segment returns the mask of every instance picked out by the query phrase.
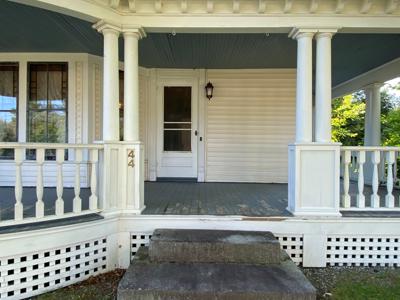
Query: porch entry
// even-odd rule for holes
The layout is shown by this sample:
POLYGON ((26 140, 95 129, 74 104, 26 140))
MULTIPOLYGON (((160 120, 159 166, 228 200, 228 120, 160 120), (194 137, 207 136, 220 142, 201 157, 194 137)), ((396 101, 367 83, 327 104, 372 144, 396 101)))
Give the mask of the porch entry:
POLYGON ((197 121, 198 117, 197 100, 197 87, 190 81, 184 81, 168 80, 161 83, 158 88, 158 100, 159 108, 158 121, 159 127, 157 141, 158 154, 157 161, 157 179, 174 178, 197 179, 197 121))

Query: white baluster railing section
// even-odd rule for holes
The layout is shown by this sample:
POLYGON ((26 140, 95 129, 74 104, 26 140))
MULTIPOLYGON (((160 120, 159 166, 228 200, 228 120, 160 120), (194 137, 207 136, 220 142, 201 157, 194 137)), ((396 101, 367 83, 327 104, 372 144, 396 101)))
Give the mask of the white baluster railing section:
POLYGON ((27 223, 74 216, 96 212, 99 212, 98 202, 99 152, 103 150, 103 144, 58 144, 36 143, 0 143, 0 149, 12 149, 14 154, 0 161, 3 176, 13 177, 15 172, 15 181, 6 186, 0 186, 0 201, 11 200, 2 198, 9 194, 5 191, 14 185, 14 208, 0 205, 0 226, 6 226, 23 223, 27 223), (36 198, 35 204, 24 198, 24 188, 32 189, 35 184, 36 198), (26 213, 32 206, 36 212, 26 213), (66 184, 66 172, 70 182, 66 184), (71 189, 70 193, 65 193, 67 188, 71 189), (14 213, 9 214, 13 209, 14 213), (88 203, 83 206, 83 202, 88 203))
POLYGON ((341 191, 341 201, 340 206, 342 210, 400 210, 399 196, 400 192, 396 187, 398 181, 397 177, 398 167, 397 161, 400 151, 400 147, 349 147, 345 146, 341 148, 341 176, 342 180, 341 191))

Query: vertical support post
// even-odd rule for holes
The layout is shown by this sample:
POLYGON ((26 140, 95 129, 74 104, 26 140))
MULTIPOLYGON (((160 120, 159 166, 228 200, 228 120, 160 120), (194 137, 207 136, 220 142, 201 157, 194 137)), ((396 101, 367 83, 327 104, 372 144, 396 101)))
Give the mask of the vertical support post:
POLYGON ((37 179, 36 192, 37 200, 35 206, 36 214, 36 218, 43 218, 44 216, 44 211, 43 192, 44 188, 43 179, 43 166, 45 158, 45 149, 43 148, 38 148, 36 150, 37 174, 37 179))
POLYGON ((82 208, 82 200, 80 197, 80 165, 82 161, 82 149, 77 148, 76 150, 75 148, 75 175, 74 194, 75 196, 73 200, 73 213, 77 213, 81 212, 82 208))
POLYGON ((297 74, 296 97, 296 143, 303 142, 303 143, 312 142, 312 39, 316 30, 302 30, 294 28, 288 36, 297 40, 297 74))
POLYGON ((108 23, 103 20, 95 24, 93 27, 103 34, 104 38, 104 57, 103 80, 103 141, 119 141, 119 70, 118 47, 118 40, 121 28, 119 25, 108 23))
POLYGON ((23 210, 22 197, 23 193, 22 176, 22 169, 21 171, 23 161, 24 153, 24 149, 22 148, 15 148, 14 151, 14 158, 16 166, 15 197, 15 208, 14 215, 15 221, 21 221, 23 218, 23 210))
POLYGON ((89 210, 96 210, 98 206, 97 187, 97 171, 98 153, 98 149, 91 149, 90 152, 91 175, 90 179, 90 183, 91 195, 89 198, 89 210))
POLYGON ((342 205, 345 208, 350 208, 351 204, 351 198, 349 194, 350 181, 349 172, 349 165, 351 161, 351 151, 344 151, 342 157, 344 166, 343 185, 342 205))
POLYGON ((365 208, 365 196, 363 192, 364 188, 364 164, 366 159, 365 152, 365 151, 360 150, 358 156, 358 172, 359 170, 358 178, 358 188, 357 203, 357 207, 360 208, 365 208))
POLYGON ((55 212, 56 216, 62 216, 64 213, 64 201, 62 197, 63 195, 63 166, 65 151, 65 149, 56 149, 56 153, 57 173, 57 184, 56 188, 57 198, 55 205, 55 212))
POLYGON ((389 208, 393 208, 394 206, 394 197, 392 191, 393 193, 393 167, 395 155, 394 156, 395 152, 393 151, 388 151, 386 154, 386 159, 388 168, 387 169, 387 194, 385 197, 385 207, 389 208))
POLYGON ((331 74, 331 40, 333 35, 336 30, 332 31, 328 31, 318 32, 316 35, 316 63, 315 106, 316 113, 315 114, 315 141, 322 143, 331 143, 331 74))
MULTIPOLYGON (((380 119, 381 115, 381 106, 380 89, 383 84, 381 83, 374 83, 364 87, 366 98, 366 108, 364 130, 364 146, 381 146, 381 123, 380 119)), ((370 158, 371 153, 367 153, 367 160, 364 169, 365 184, 372 185, 373 183, 373 169, 374 167, 370 158)), ((384 171, 384 169, 379 171, 384 171)))
POLYGON ((374 208, 379 208, 380 206, 380 198, 378 194, 379 179, 378 174, 378 165, 380 161, 380 151, 373 151, 371 158, 372 160, 373 167, 372 186, 373 193, 371 196, 371 207, 374 208))
POLYGON ((124 63, 124 141, 139 141, 139 75, 138 52, 138 41, 145 36, 143 29, 135 27, 131 27, 123 26, 124 48, 125 52, 124 57, 125 58, 124 63))

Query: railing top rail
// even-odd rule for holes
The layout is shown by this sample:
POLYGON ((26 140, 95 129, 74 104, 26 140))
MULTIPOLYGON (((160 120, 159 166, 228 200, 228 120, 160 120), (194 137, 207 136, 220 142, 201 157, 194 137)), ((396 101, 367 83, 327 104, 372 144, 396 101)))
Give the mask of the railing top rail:
POLYGON ((7 142, 0 142, 0 149, 55 149, 103 149, 104 145, 100 143, 90 144, 81 144, 59 143, 27 143, 7 142))
POLYGON ((343 151, 400 151, 400 147, 388 146, 342 146, 341 149, 343 151))

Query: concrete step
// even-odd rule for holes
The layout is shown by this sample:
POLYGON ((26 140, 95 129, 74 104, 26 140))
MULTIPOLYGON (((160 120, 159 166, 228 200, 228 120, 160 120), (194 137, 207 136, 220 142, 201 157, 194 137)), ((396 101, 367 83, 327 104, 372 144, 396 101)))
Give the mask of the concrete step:
POLYGON ((174 229, 158 229, 154 231, 149 247, 150 260, 154 262, 200 263, 234 263, 257 264, 275 264, 280 263, 281 257, 281 252, 279 243, 271 232, 227 231, 229 230, 196 230, 174 229))
POLYGON ((232 264, 210 263, 169 263, 151 262, 142 247, 138 252, 139 258, 134 260, 121 281, 118 288, 118 300, 146 300, 150 299, 187 300, 203 300, 207 299, 220 300, 253 300, 268 299, 312 300, 316 299, 316 291, 303 274, 286 255, 281 264, 269 265, 232 264))

